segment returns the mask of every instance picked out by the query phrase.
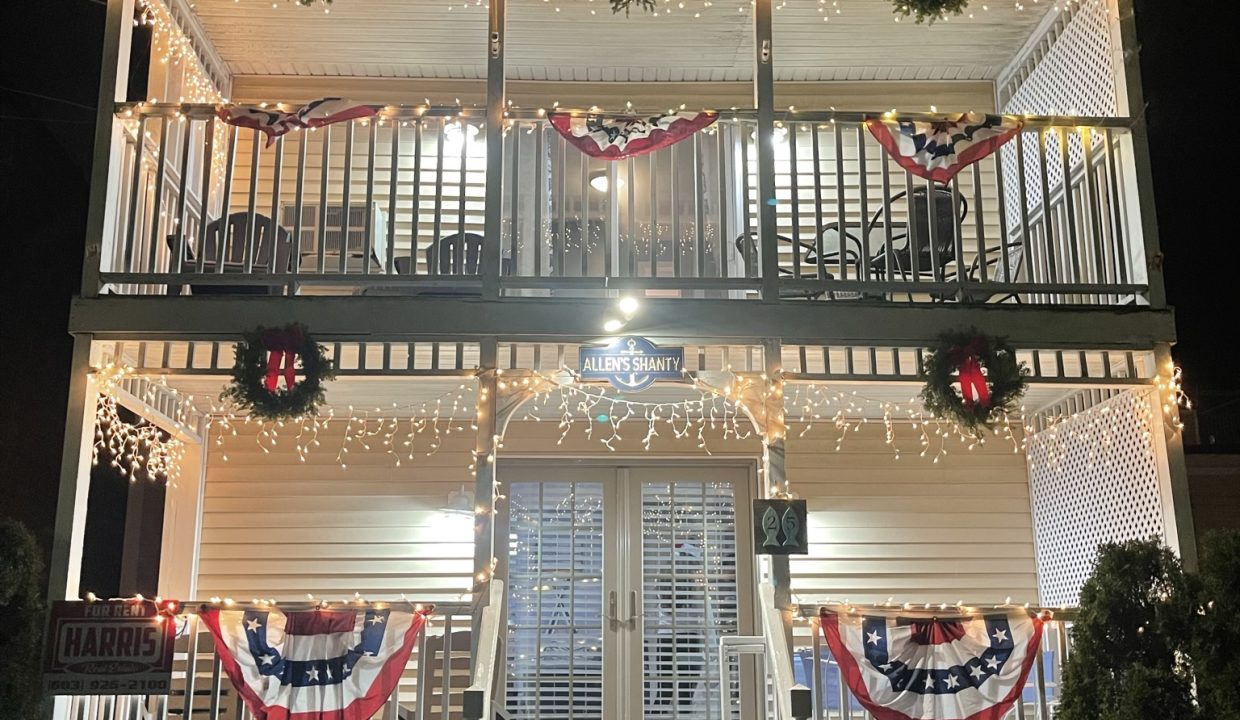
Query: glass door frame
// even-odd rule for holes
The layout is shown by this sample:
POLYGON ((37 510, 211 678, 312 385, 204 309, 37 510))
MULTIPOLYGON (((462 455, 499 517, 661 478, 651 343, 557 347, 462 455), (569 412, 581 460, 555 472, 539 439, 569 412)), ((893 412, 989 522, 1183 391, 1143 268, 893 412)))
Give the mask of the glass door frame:
MULTIPOLYGON (((604 482, 603 532, 606 539, 609 526, 626 529, 615 543, 605 541, 603 557, 603 624, 604 632, 603 675, 604 715, 609 720, 641 720, 643 704, 643 638, 640 603, 642 582, 641 502, 640 481, 629 480, 629 470, 644 468, 675 469, 700 472, 727 468, 744 471, 744 479, 735 481, 737 590, 738 635, 760 635, 758 587, 760 566, 753 552, 752 499, 758 496, 758 460, 741 457, 705 458, 661 457, 599 457, 525 456, 503 458, 496 466, 496 475, 505 494, 510 494, 512 482, 574 482, 574 470, 584 470, 589 477, 578 481, 604 482), (624 566, 623 574, 610 570, 609 566, 624 566), (616 599, 614 608, 609 607, 613 591, 616 599), (636 591, 636 604, 629 594, 636 591)), ((739 675, 742 701, 740 718, 761 718, 765 681, 761 665, 751 656, 740 657, 739 675)), ((494 525, 496 556, 496 575, 510 588, 508 573, 509 559, 510 509, 507 505, 496 513, 494 525)), ((507 627, 507 599, 501 615, 500 627, 507 627)), ((497 682, 500 695, 506 692, 507 681, 497 682)), ((499 654, 506 659, 506 647, 499 654)), ((500 640, 506 645, 506 632, 500 640)))

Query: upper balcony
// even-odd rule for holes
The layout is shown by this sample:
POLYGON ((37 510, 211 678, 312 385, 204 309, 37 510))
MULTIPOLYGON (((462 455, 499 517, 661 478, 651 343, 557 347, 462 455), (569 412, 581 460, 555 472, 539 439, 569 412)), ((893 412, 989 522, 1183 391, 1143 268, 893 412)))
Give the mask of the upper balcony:
MULTIPOLYGON (((101 293, 133 295, 258 295, 479 296, 487 285, 504 297, 606 297, 621 292, 664 298, 801 300, 834 303, 1162 305, 1161 287, 1152 288, 1148 270, 1154 233, 1140 168, 1144 146, 1124 113, 1122 68, 1112 67, 1109 8, 1025 15, 997 11, 987 20, 952 20, 958 35, 918 25, 927 67, 911 67, 907 49, 891 50, 890 81, 865 70, 850 86, 776 80, 769 108, 745 109, 719 103, 736 84, 652 82, 623 88, 640 92, 641 104, 621 101, 614 83, 564 83, 565 96, 615 102, 602 112, 664 112, 673 97, 718 114, 718 121, 684 141, 645 156, 612 162, 581 154, 550 127, 545 113, 555 105, 544 82, 523 95, 510 87, 500 133, 488 133, 486 102, 411 103, 409 86, 370 78, 306 78, 317 68, 295 62, 283 69, 259 63, 253 47, 237 45, 223 32, 242 16, 202 2, 203 38, 218 43, 243 101, 303 99, 329 89, 393 101, 372 103, 377 115, 282 136, 269 146, 259 131, 226 125, 208 103, 122 102, 115 106, 114 172, 102 240, 87 265, 101 293), (923 120, 974 109, 1020 115, 1024 126, 1013 140, 944 183, 913 177, 865 128, 866 119, 923 120), (949 64, 945 52, 952 42, 967 42, 979 58, 969 67, 949 64), (774 196, 763 197, 764 173, 773 178, 774 196), (761 225, 764 212, 774 212, 774 233, 761 225), (1002 49, 991 44, 998 36, 1017 40, 1002 49), (1084 107, 1090 115, 1051 113, 1084 107), (912 87, 919 73, 935 82, 912 87), (849 111, 829 106, 844 96, 849 111)), ((776 75, 794 78, 849 77, 849 71, 806 73, 801 49, 776 75)), ((294 52, 337 31, 319 23, 310 37, 290 40, 294 52)), ((258 36, 275 32, 265 15, 249 27, 258 36)), ((545 65, 565 63, 548 44, 545 65)), ((463 79, 455 86, 476 97, 478 87, 463 79)), ((457 25, 486 24, 485 11, 457 25)), ((510 15, 535 9, 514 1, 510 15)), ((682 71, 685 80, 700 80, 703 73, 682 71)), ((607 19, 620 32, 626 20, 607 19)))

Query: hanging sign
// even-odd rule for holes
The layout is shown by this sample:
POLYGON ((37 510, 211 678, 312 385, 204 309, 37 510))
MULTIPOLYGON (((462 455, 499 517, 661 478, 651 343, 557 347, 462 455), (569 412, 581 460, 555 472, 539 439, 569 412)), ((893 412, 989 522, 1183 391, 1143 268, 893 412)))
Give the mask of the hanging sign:
POLYGON ((754 532, 755 554, 764 555, 801 555, 808 554, 808 541, 806 525, 807 513, 806 501, 802 499, 755 499, 753 503, 754 517, 754 532))
POLYGON ((174 640, 176 632, 176 603, 172 601, 118 600, 114 601, 60 601, 53 603, 49 620, 44 677, 44 690, 53 695, 120 694, 166 694, 170 692, 174 640))
POLYGON ((585 380, 606 380, 621 391, 635 392, 643 390, 659 380, 682 380, 684 371, 684 351, 682 347, 667 347, 661 348, 644 338, 631 336, 619 338, 610 345, 603 347, 580 347, 579 352, 579 367, 580 377, 585 380))

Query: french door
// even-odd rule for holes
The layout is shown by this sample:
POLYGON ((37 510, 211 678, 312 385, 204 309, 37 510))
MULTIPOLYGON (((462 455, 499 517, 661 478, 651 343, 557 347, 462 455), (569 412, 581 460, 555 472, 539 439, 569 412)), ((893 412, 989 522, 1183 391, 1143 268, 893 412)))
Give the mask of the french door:
POLYGON ((747 523, 737 521, 750 505, 750 472, 746 467, 643 465, 611 467, 567 463, 558 465, 506 465, 502 471, 510 501, 508 521, 508 616, 506 704, 514 720, 632 720, 662 718, 673 720, 720 720, 721 693, 736 701, 743 696, 737 674, 721 679, 718 655, 721 636, 752 633, 754 575, 747 523))

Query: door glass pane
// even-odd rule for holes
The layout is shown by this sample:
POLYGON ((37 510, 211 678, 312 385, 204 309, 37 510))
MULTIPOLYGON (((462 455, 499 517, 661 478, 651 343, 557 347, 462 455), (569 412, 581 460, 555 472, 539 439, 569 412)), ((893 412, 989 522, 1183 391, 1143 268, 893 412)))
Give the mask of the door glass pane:
POLYGON ((510 486, 509 584, 507 674, 507 704, 512 718, 524 720, 601 720, 603 715, 602 666, 603 618, 602 598, 603 542, 603 483, 517 482, 510 486))
MULTIPOLYGON (((709 719, 719 717, 719 692, 718 644, 720 636, 738 633, 738 601, 734 487, 728 483, 641 483, 643 607, 643 718, 709 719)), ((737 697, 740 688, 728 687, 729 697, 737 697)))

